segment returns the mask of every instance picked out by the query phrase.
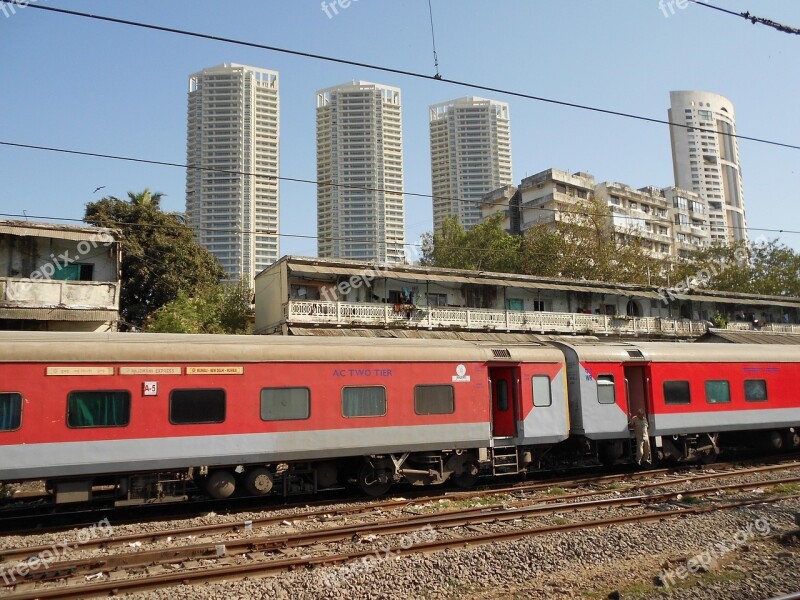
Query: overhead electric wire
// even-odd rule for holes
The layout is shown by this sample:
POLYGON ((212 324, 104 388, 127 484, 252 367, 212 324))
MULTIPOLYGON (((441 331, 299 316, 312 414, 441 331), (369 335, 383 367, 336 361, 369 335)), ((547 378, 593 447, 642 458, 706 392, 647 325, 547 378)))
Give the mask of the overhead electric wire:
MULTIPOLYGON (((436 75, 430 75, 413 71, 292 49, 181 29, 71 10, 38 4, 26 4, 29 8, 151 30, 237 45, 300 57, 380 71, 415 78, 442 82, 474 89, 556 105, 662 125, 666 125, 722 135, 739 139, 797 150, 800 150, 800 145, 780 142, 738 134, 723 132, 646 116, 561 100, 470 82, 444 78, 436 75)), ((1 3, 14 4, 13 0, 0 0, 1 3)))
POLYGON ((762 17, 755 16, 749 12, 737 12, 710 4, 705 0, 688 0, 692 3, 722 12, 734 16, 742 18, 749 21, 753 24, 759 24, 767 26, 784 33, 800 35, 800 28, 790 26, 762 17))
POLYGON ((428 0, 429 9, 430 25, 431 31, 433 52, 435 73, 435 79, 442 79, 439 70, 439 65, 437 52, 436 47, 434 24, 432 8, 432 0, 428 0))
MULTIPOLYGON (((281 176, 265 175, 243 171, 223 169, 178 163, 84 151, 11 142, 0 140, 0 146, 5 146, 106 159, 211 172, 254 177, 259 178, 334 187, 360 191, 388 193, 430 199, 438 199, 477 204, 484 206, 493 206, 508 207, 506 202, 488 202, 413 192, 398 191, 364 186, 281 176)), ((580 211, 519 205, 521 210, 532 210, 589 217, 593 215, 584 211, 580 211)), ((223 231, 254 234, 273 235, 289 237, 306 237, 310 239, 321 239, 317 236, 306 236, 283 234, 273 231, 243 231, 239 229, 208 228, 209 231, 223 231)), ((660 225, 664 225, 666 218, 660 220, 647 217, 625 215, 626 220, 660 225)), ((775 230, 746 227, 726 226, 732 230, 745 230, 781 233, 800 233, 786 230, 775 230)), ((334 238, 326 237, 322 239, 334 241, 352 241, 352 238, 334 238)), ((372 243, 388 245, 398 243, 373 240, 372 243)), ((415 244, 401 244, 411 246, 415 244)))

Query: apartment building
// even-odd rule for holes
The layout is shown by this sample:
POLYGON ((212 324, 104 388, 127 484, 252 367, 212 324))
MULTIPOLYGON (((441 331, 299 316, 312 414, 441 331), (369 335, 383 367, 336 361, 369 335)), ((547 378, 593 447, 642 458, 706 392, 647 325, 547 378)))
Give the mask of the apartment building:
POLYGON ((697 91, 672 91, 670 95, 669 117, 673 164, 676 187, 698 193, 708 200, 711 242, 734 242, 747 240, 745 205, 738 145, 735 135, 736 131, 734 107, 728 99, 717 94, 697 91))
POLYGON ((512 163, 509 107, 507 103, 476 97, 465 97, 430 106, 429 113, 434 230, 440 230, 445 219, 454 216, 467 231, 482 220, 482 197, 495 189, 512 184, 512 163))
POLYGON ((398 263, 405 261, 405 218, 403 188, 403 167, 401 93, 399 88, 362 81, 355 81, 317 91, 316 117, 317 121, 317 217, 318 252, 319 257, 398 263))
POLYGON ((278 72, 237 64, 224 64, 192 74, 189 79, 187 140, 187 164, 197 168, 187 168, 186 199, 186 220, 194 230, 197 241, 217 258, 229 279, 235 281, 243 279, 251 284, 256 274, 277 260, 279 256, 279 82, 278 72))

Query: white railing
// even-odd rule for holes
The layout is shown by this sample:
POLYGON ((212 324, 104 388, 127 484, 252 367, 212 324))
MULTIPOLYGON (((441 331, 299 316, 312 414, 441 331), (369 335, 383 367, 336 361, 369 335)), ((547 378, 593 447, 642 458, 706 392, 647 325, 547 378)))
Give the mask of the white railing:
POLYGON ((725 329, 737 331, 755 331, 779 333, 800 333, 800 325, 780 323, 768 323, 755 327, 753 323, 745 322, 733 322, 727 324, 725 329))
POLYGON ((292 300, 284 304, 284 321, 288 324, 319 324, 384 326, 388 325, 431 328, 442 328, 455 327, 467 329, 546 333, 577 333, 598 334, 699 336, 707 331, 706 322, 653 317, 616 317, 607 315, 494 310, 490 309, 435 307, 361 303, 292 300))

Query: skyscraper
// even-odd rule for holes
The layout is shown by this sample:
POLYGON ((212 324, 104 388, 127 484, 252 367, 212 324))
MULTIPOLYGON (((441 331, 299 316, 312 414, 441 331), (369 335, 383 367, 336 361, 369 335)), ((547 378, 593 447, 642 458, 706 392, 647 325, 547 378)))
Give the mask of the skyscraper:
POLYGON ((223 64, 191 75, 189 80, 188 113, 187 164, 203 168, 187 168, 186 201, 187 222, 195 231, 197 241, 215 255, 231 280, 246 279, 251 285, 256 274, 277 260, 279 256, 279 89, 278 72, 236 64, 223 64))
POLYGON ((403 262, 405 238, 401 104, 401 94, 398 88, 361 81, 354 81, 318 91, 316 112, 317 124, 317 218, 318 252, 320 257, 385 262, 403 262))
POLYGON ((717 94, 695 91, 672 91, 670 95, 669 121, 675 124, 670 126, 675 185, 679 188, 695 191, 708 200, 711 241, 724 243, 747 240, 745 206, 737 139, 731 135, 735 133, 735 118, 733 105, 729 100, 717 94))
POLYGON ((489 192, 512 183, 512 170, 509 108, 507 103, 473 97, 466 97, 430 106, 430 134, 434 229, 439 230, 447 217, 456 216, 464 228, 468 230, 481 221, 481 199, 489 192))

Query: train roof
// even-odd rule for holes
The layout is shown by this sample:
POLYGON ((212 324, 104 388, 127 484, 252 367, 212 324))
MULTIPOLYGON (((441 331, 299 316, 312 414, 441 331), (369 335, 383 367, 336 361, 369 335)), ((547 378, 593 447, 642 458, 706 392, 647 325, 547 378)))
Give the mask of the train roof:
POLYGON ((304 362, 367 361, 407 362, 462 361, 502 361, 507 362, 528 361, 563 362, 563 355, 558 349, 542 343, 508 344, 458 340, 408 339, 389 339, 338 337, 232 335, 208 335, 132 333, 18 332, 0 332, 0 362, 119 362, 156 363, 201 361, 206 362, 270 362, 275 361, 304 362))
POLYGON ((608 342, 571 340, 558 343, 573 349, 581 360, 613 362, 721 362, 800 362, 800 346, 757 344, 699 344, 691 342, 608 342))

